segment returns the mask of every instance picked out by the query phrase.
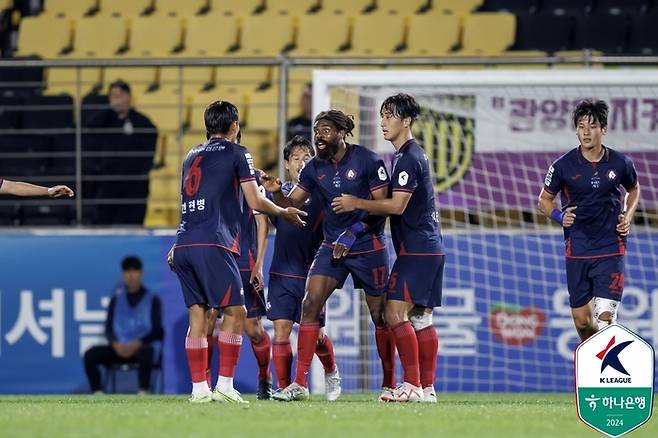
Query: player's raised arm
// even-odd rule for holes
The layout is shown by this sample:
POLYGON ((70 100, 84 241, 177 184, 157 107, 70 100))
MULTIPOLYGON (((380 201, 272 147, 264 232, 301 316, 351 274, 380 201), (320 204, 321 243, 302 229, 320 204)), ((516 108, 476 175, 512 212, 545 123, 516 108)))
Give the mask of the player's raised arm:
POLYGON ((57 185, 50 188, 23 182, 19 182, 7 180, 0 180, 0 194, 20 196, 37 196, 60 197, 64 196, 69 197, 73 197, 75 192, 65 185, 57 185))
POLYGON ((260 176, 261 184, 268 192, 272 194, 272 199, 275 204, 284 208, 289 207, 296 207, 298 208, 302 206, 310 196, 309 192, 303 189, 297 184, 293 188, 287 196, 282 192, 282 184, 279 178, 276 178, 261 172, 260 176))
POLYGON ((288 206, 284 208, 277 205, 265 197, 261 194, 255 181, 253 180, 249 180, 241 183, 241 187, 247 202, 250 208, 261 212, 267 214, 280 216, 286 220, 298 226, 304 226, 305 222, 301 220, 300 216, 306 216, 305 212, 292 206, 288 206))

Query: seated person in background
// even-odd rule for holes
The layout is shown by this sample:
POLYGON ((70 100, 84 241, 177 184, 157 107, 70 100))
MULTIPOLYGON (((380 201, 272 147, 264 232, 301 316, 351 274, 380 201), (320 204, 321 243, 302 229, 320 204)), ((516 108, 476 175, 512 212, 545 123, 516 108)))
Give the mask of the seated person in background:
POLYGON ((0 177, 0 194, 4 195, 25 196, 37 196, 60 197, 64 196, 69 197, 73 197, 75 192, 65 185, 59 185, 51 187, 46 187, 23 182, 4 180, 0 177))
POLYGON ((312 127, 313 123, 312 116, 312 85, 309 81, 305 86, 300 97, 300 106, 302 111, 300 115, 287 121, 287 141, 289 141, 296 135, 300 135, 308 140, 312 140, 312 127))
POLYGON ((110 302, 105 325, 106 335, 109 345, 91 347, 84 355, 84 364, 91 391, 95 393, 102 393, 99 364, 108 368, 115 364, 138 363, 139 394, 144 394, 149 391, 151 371, 155 360, 160 356, 160 345, 163 338, 161 300, 154 294, 148 291, 142 284, 143 273, 141 260, 134 256, 127 256, 122 262, 124 284, 117 289, 110 302))
POLYGON ((144 219, 148 194, 149 172, 152 168, 157 139, 157 129, 148 117, 133 108, 130 84, 118 79, 109 86, 109 108, 99 111, 89 118, 86 128, 88 128, 84 143, 85 152, 94 153, 83 158, 83 171, 85 175, 97 178, 85 185, 83 196, 101 200, 115 199, 115 202, 98 204, 87 215, 93 224, 132 224, 141 225, 144 219))

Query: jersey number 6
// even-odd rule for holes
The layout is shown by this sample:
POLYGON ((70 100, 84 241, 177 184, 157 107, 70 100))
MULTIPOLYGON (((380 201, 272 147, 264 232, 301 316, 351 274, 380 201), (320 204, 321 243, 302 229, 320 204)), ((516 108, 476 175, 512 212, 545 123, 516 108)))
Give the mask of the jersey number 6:
POLYGON ((194 160, 187 175, 185 179, 185 189, 186 195, 191 197, 195 195, 199 189, 201 181, 202 176, 202 172, 199 166, 203 156, 197 156, 194 160))

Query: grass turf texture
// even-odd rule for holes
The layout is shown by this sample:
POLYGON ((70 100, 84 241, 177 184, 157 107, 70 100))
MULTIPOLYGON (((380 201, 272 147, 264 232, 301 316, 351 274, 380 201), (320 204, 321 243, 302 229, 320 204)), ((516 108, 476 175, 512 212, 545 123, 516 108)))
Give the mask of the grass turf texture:
MULTIPOLYGON (((353 436, 450 436, 462 438, 473 437, 591 437, 602 436, 578 420, 572 394, 439 394, 439 404, 387 404, 374 402, 374 395, 345 395, 337 402, 329 403, 319 398, 310 402, 293 402, 289 403, 256 401, 253 396, 246 396, 252 404, 244 406, 215 403, 190 406, 185 396, 139 396, 123 395, 85 396, 0 396, 0 436, 78 436, 83 437, 132 436, 136 437, 191 436, 207 437, 278 436, 334 437, 353 436)), ((658 437, 658 423, 653 416, 648 422, 631 433, 631 437, 658 437)))

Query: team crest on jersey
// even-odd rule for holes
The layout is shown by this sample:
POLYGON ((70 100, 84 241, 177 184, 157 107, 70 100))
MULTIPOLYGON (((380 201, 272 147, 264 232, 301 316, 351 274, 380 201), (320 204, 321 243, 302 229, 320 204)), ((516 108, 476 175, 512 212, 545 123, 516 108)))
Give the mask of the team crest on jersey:
POLYGON ((356 177, 356 171, 352 169, 350 169, 346 172, 346 176, 348 180, 354 180, 356 177))
POLYGON ((614 170, 610 170, 607 175, 607 176, 610 181, 614 181, 617 177, 616 172, 614 170))
POLYGON ((400 186, 404 186, 407 184, 408 180, 408 173, 405 171, 401 171, 398 177, 398 182, 400 186))
POLYGON ((381 181, 386 181, 388 177, 387 173, 384 167, 385 166, 380 166, 378 170, 378 176, 381 181))

